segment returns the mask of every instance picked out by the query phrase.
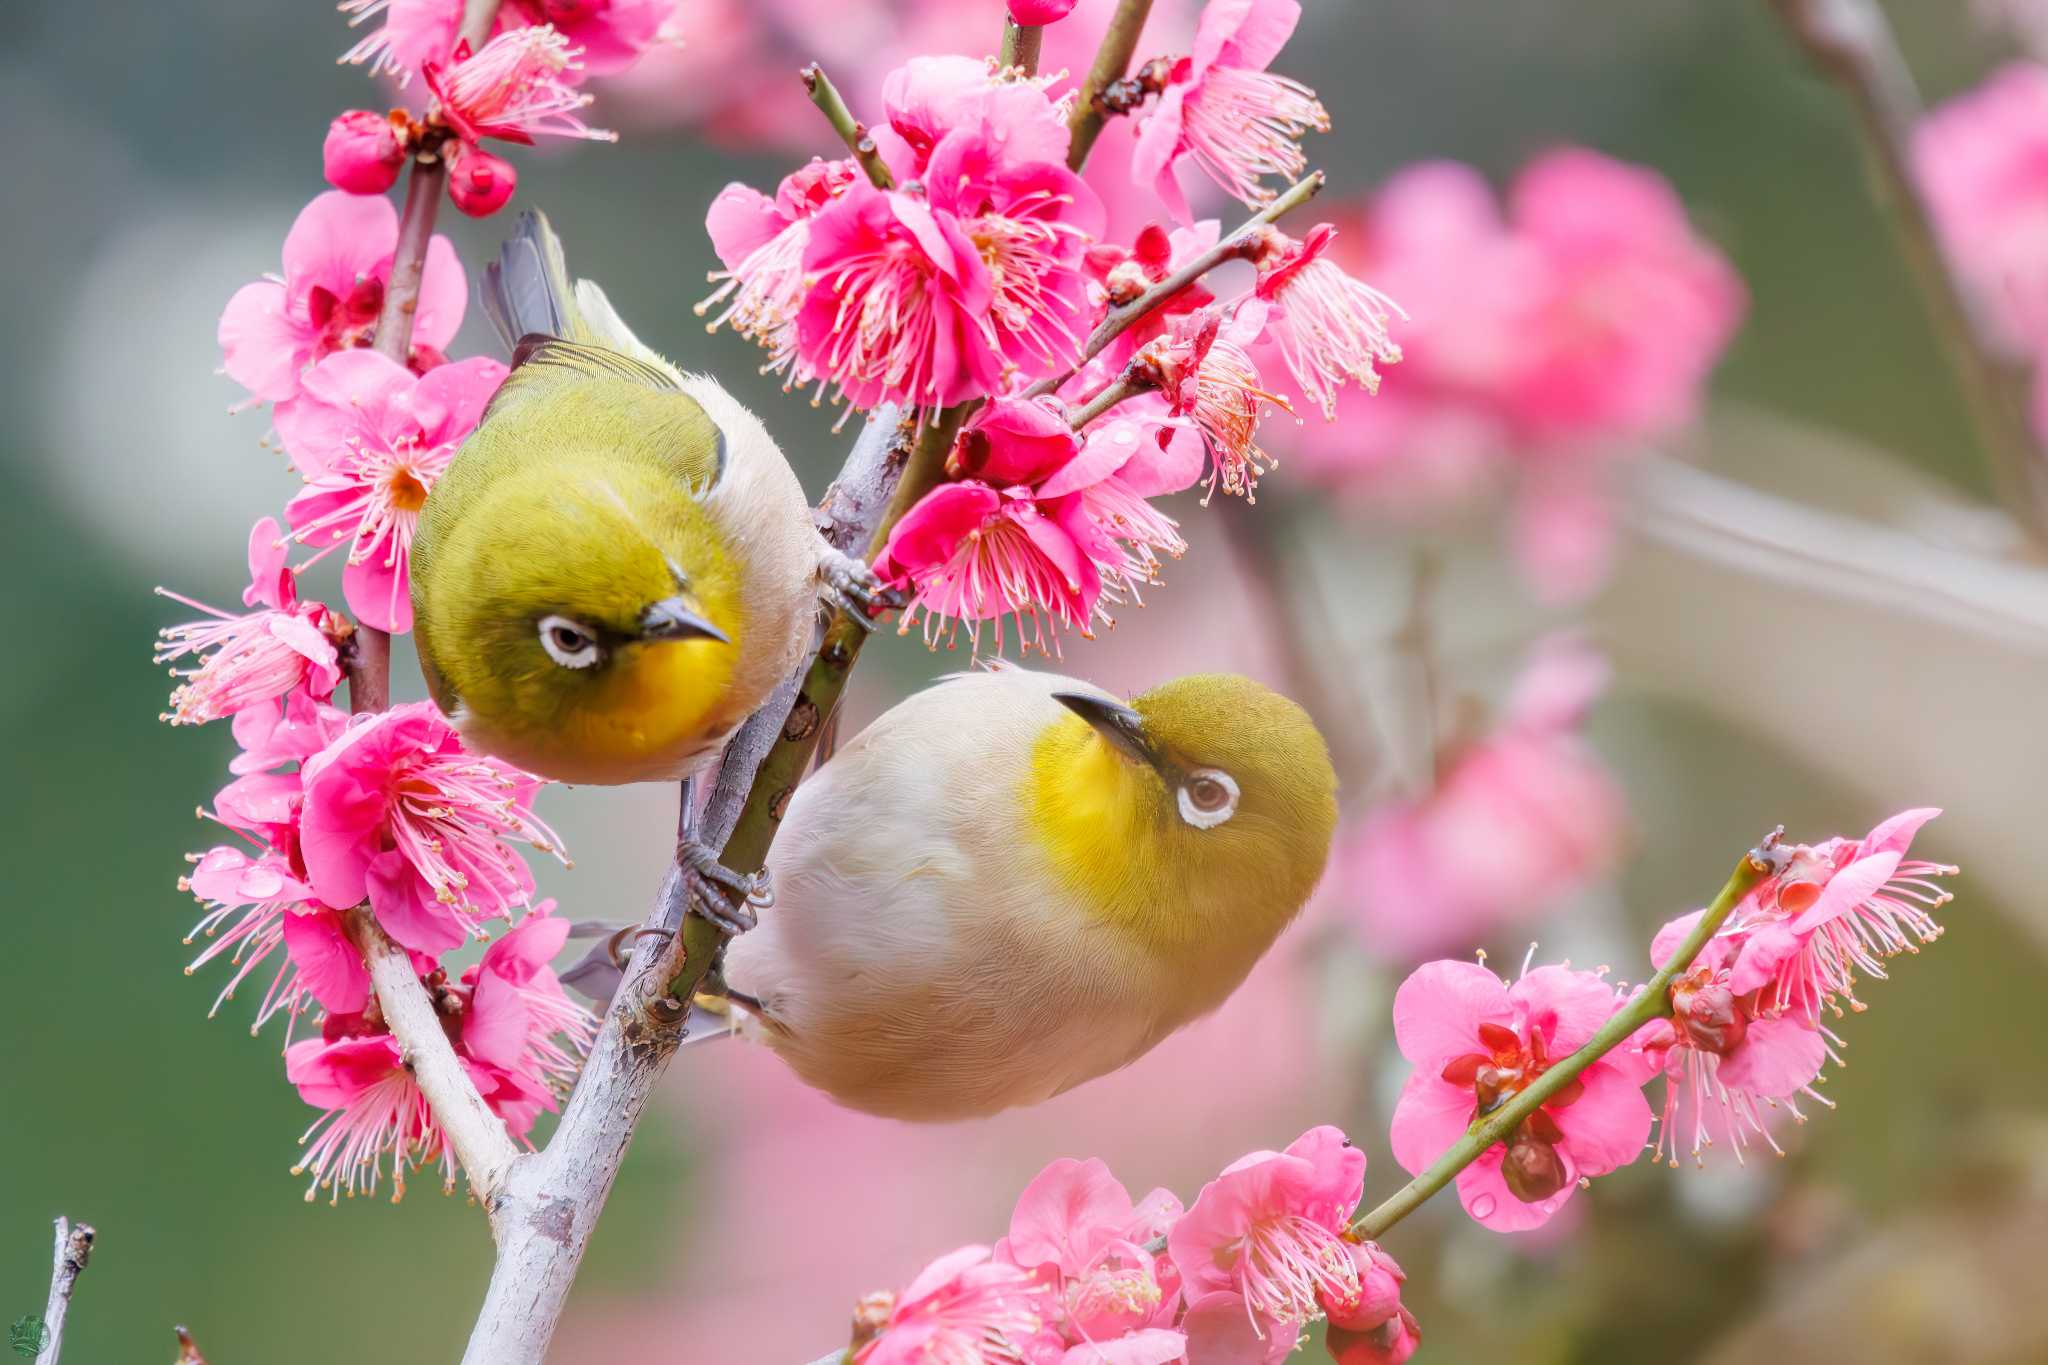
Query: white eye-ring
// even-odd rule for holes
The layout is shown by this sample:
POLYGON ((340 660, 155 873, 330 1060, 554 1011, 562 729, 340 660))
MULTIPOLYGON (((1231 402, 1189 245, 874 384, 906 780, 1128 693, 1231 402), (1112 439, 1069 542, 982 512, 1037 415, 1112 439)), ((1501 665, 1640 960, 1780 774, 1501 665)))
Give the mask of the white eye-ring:
POLYGON ((1240 794, 1238 785, 1230 775, 1218 769, 1196 769, 1189 773, 1177 790, 1179 812, 1186 823, 1200 829, 1209 829, 1227 822, 1236 812, 1240 794))
POLYGON ((591 629, 569 618, 559 615, 548 615, 538 622, 538 632, 541 643, 549 655, 558 665, 573 669, 587 668, 599 662, 603 653, 595 634, 591 629))

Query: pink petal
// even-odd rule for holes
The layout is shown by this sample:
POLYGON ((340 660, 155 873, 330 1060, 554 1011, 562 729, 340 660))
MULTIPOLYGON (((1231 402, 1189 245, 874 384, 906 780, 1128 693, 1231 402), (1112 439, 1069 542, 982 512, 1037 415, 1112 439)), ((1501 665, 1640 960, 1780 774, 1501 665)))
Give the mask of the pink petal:
POLYGON ((1447 1083, 1435 1071, 1419 1069, 1410 1075, 1399 1096, 1390 1126, 1390 1145, 1397 1161, 1412 1174, 1418 1174, 1465 1136, 1475 1116, 1476 1100, 1472 1090, 1447 1083))
POLYGON ((1155 1328, 1138 1329, 1111 1341, 1077 1345, 1065 1351, 1059 1365, 1167 1365, 1182 1360, 1187 1350, 1187 1337, 1181 1332, 1155 1328))
POLYGON ((363 1010, 369 998, 371 981, 361 955, 343 932, 338 912, 287 913, 280 922, 284 945, 301 982, 323 1008, 335 1013, 352 1013, 363 1010))
POLYGON ((288 306, 296 312, 304 309, 311 290, 318 285, 344 299, 360 280, 385 273, 396 245, 398 221, 397 209, 383 196, 358 196, 332 190, 319 194, 299 214, 285 240, 282 251, 288 306))
POLYGON ((1941 808, 1913 808, 1880 822, 1861 843, 1861 851, 1866 855, 1895 851, 1903 855, 1922 826, 1941 813, 1941 808))
POLYGON ((1185 1334, 1188 1365, 1262 1365, 1284 1359, 1295 1350, 1300 1331, 1299 1324, 1266 1324, 1263 1339, 1243 1298, 1234 1292, 1218 1291, 1194 1296, 1181 1325, 1185 1334))
POLYGON ((1598 1176, 1632 1163, 1643 1150, 1652 1128, 1653 1114, 1640 1084, 1611 1065, 1596 1063, 1580 1074, 1581 1095, 1568 1106, 1547 1110, 1565 1134, 1567 1152, 1579 1175, 1598 1176))
POLYGON ((463 1015, 462 1042, 471 1055, 487 1063, 509 1070, 515 1068, 523 1058, 531 1024, 530 1015, 514 984, 495 974, 486 972, 480 975, 469 1007, 463 1015))
POLYGON ((1650 956, 1653 967, 1660 970, 1668 964, 1705 915, 1704 909, 1677 917, 1663 925, 1653 939, 1650 956))
POLYGON ((466 275, 454 246, 447 237, 437 234, 429 242, 415 314, 412 343, 415 348, 425 346, 441 352, 453 341, 464 317, 468 295, 466 275))
POLYGON ((1505 1149, 1497 1144, 1457 1175, 1456 1185, 1461 1202, 1468 1214, 1484 1226, 1499 1232, 1525 1231, 1543 1225, 1570 1197, 1577 1185, 1571 1180, 1555 1194, 1539 1202, 1525 1203, 1510 1192, 1501 1173, 1505 1149))
POLYGON ((395 565, 385 563, 391 549, 389 540, 381 540, 369 547, 363 561, 346 564, 342 576, 344 595, 350 609, 362 623, 392 633, 404 633, 411 629, 413 619, 406 560, 402 555, 395 565))
POLYGON ((1614 988, 1595 974, 1553 965, 1537 968, 1525 974, 1509 991, 1510 998, 1526 1010, 1531 1028, 1544 1038, 1554 1061, 1577 1050, 1614 1014, 1618 1003, 1614 988))
POLYGON ((1050 1163, 1022 1190, 1012 1217, 1008 1241, 1019 1266, 1032 1267, 1053 1262, 1069 1275, 1084 1268, 1091 1252, 1092 1235, 1099 1230, 1118 1230, 1131 1219, 1133 1208, 1127 1191, 1099 1158, 1081 1161, 1063 1157, 1050 1163))
POLYGON ((418 380, 409 397, 410 410, 427 446, 453 445, 467 439, 509 372, 505 364, 488 357, 473 357, 437 366, 418 380))
POLYGON ((1724 1084, 1766 1098, 1782 1099, 1794 1095, 1814 1081, 1827 1059, 1824 1036, 1795 1017, 1752 1020, 1741 1046, 1718 1064, 1717 1075, 1724 1084))
POLYGON ((1794 933, 1808 934, 1831 921, 1857 909, 1884 887, 1895 874, 1903 856, 1895 849, 1863 858, 1836 872, 1813 905, 1791 924, 1794 933))
POLYGON ((726 186, 714 199, 707 213, 706 228, 715 251, 727 270, 734 269, 750 254, 779 234, 792 221, 778 209, 775 201, 752 187, 736 182, 726 186))
POLYGON ((369 863, 364 875, 369 903, 380 925, 399 944, 425 953, 444 953, 460 945, 468 936, 459 915, 436 899, 432 888, 400 853, 394 850, 381 853, 369 863))
POLYGON ((286 566, 287 550, 281 528, 275 518, 265 517, 252 526, 248 544, 248 560, 252 585, 242 593, 244 606, 254 607, 260 604, 279 610, 288 610, 294 592, 286 566))
POLYGON ((1446 1061, 1474 1050, 1479 1023, 1490 1022, 1513 1026, 1515 1019, 1508 989, 1494 973, 1470 961, 1445 960, 1422 964, 1398 988, 1392 1009, 1396 1040, 1403 1056, 1420 1068, 1441 1067, 1446 1061))
POLYGON ((228 375, 262 401, 279 402, 297 393, 299 369, 313 348, 310 325, 296 321, 286 313, 286 290, 279 282, 263 280, 243 286, 231 298, 223 312, 216 334, 223 353, 223 365, 228 375))
POLYGON ((1300 7, 1296 0, 1211 0, 1203 9, 1191 55, 1198 74, 1215 64, 1263 72, 1280 53, 1300 19, 1300 7))
POLYGON ((1767 924, 1744 936, 1730 974, 1729 987, 1735 995, 1747 995, 1776 979, 1783 965, 1799 955, 1806 943, 1806 936, 1793 932, 1783 922, 1767 924))

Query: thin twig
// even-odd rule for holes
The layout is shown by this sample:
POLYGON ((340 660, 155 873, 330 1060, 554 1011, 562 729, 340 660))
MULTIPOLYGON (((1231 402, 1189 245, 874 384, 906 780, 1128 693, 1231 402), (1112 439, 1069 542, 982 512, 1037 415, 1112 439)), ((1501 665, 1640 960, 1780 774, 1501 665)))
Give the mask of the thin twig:
POLYGON ((1106 385, 1085 403, 1069 411, 1069 425, 1077 433, 1118 404, 1141 393, 1157 389, 1156 371, 1133 365, 1127 367, 1115 380, 1106 385))
POLYGON ((1647 1023, 1670 1014, 1669 986, 1684 973, 1740 901, 1763 879, 1783 867, 1775 833, 1745 855, 1681 946, 1632 1001, 1608 1020, 1585 1045, 1563 1061, 1551 1067, 1499 1109, 1478 1122, 1438 1160, 1399 1191, 1351 1224, 1352 1234, 1375 1240, 1448 1184, 1468 1165, 1511 1134, 1517 1126, 1598 1060, 1628 1040, 1647 1023))
POLYGON ((886 190, 894 187, 893 177, 881 158, 877 146, 867 128, 855 118, 837 89, 818 64, 813 63, 800 70, 800 77, 810 98, 838 134, 875 187, 886 190))
POLYGON ((207 1365, 205 1358, 197 1346, 193 1336, 185 1326, 179 1325, 173 1328, 179 1345, 179 1353, 172 1365, 207 1365))
POLYGON ((35 1365, 57 1365, 68 1311, 76 1282, 88 1265, 95 1238, 95 1228, 82 1222, 73 1226, 65 1216, 54 1219, 54 1256, 50 1290, 42 1321, 44 1335, 41 1347, 35 1358, 35 1365))
POLYGON ((1070 133, 1069 168, 1079 172, 1106 122, 1107 111, 1101 100, 1106 90, 1125 76, 1152 6, 1152 0, 1121 0, 1109 23, 1090 69, 1080 86, 1069 122, 1070 133))
POLYGON ((2005 343, 1977 295, 1963 283, 1943 247, 1910 160, 1911 139, 1925 111, 1915 82, 1883 10, 1872 0, 1769 0, 1774 10, 1817 68, 1834 80, 1849 99, 1865 146, 1873 195, 1888 213, 1974 419, 2001 501, 2036 541, 2048 542, 2048 467, 2027 423, 2031 367, 2005 343))
POLYGON ((518 1151, 501 1121, 485 1103, 448 1037, 443 1019, 414 968, 409 954, 386 935, 367 907, 359 907, 349 915, 349 933, 365 959, 386 1024, 400 1048, 402 1062, 410 1070, 478 1199, 490 1210, 490 1200, 518 1151))
MULTIPOLYGON (((1257 231, 1313 198, 1327 182, 1324 173, 1317 169, 1283 192, 1243 224, 1129 302, 1111 310, 1083 345, 1079 363, 1085 365, 1132 325, 1160 307, 1217 266, 1244 255, 1257 231)), ((1024 397, 1034 397, 1055 392, 1074 372, 1042 379, 1025 390, 1024 397)))
POLYGON ((1020 25, 1013 19, 1006 19, 998 55, 999 64, 1004 68, 1018 70, 1029 76, 1038 73, 1043 40, 1043 27, 1036 25, 1020 25))

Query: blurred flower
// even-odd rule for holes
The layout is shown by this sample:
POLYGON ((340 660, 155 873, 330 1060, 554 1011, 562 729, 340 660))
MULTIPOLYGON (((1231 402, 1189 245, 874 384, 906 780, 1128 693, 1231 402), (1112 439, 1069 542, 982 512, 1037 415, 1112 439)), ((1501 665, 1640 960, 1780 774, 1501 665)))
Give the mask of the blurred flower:
MULTIPOLYGON (((283 275, 245 285, 229 300, 217 330, 227 373, 251 392, 255 401, 281 402, 296 396, 304 369, 334 352, 371 344, 397 240, 398 213, 384 197, 351 195, 337 190, 320 193, 298 216, 283 245, 283 275)), ((461 265, 447 239, 436 234, 429 244, 414 318, 411 369, 422 374, 442 362, 441 350, 451 341, 462 321, 467 288, 461 265)))
POLYGON ((412 627, 408 558, 425 498, 477 422, 507 372, 503 363, 482 356, 445 364, 418 378, 373 350, 336 353, 306 372, 298 395, 277 407, 274 423, 287 452, 309 485, 286 508, 296 540, 317 547, 311 563, 345 544, 348 549, 342 579, 346 601, 361 621, 380 630, 403 632, 412 627))
POLYGON ((1327 1125, 1309 1130, 1282 1152, 1256 1151, 1234 1162, 1203 1188, 1193 1205, 1168 1233, 1168 1249, 1183 1278, 1184 1293, 1192 1304, 1217 1291, 1241 1295, 1263 1335, 1292 1342, 1301 1323, 1323 1317, 1328 1303, 1353 1304, 1362 1292, 1358 1268, 1343 1237, 1363 1190, 1366 1155, 1349 1144, 1340 1130, 1327 1125))
POLYGON ((1297 0, 1210 0, 1202 11, 1191 55, 1170 63, 1157 102, 1140 116, 1131 172, 1140 184, 1150 183, 1182 223, 1193 218, 1175 172, 1180 161, 1189 159, 1236 200, 1256 206, 1274 197, 1260 182, 1269 174, 1297 180, 1307 165, 1298 141, 1308 130, 1328 131, 1328 114, 1308 86, 1266 71, 1292 33, 1301 13, 1297 0))
POLYGON ((300 845, 308 880, 318 896, 332 907, 349 907, 367 899, 379 922, 396 942, 421 952, 442 952, 459 945, 475 925, 526 903, 533 889, 530 871, 505 840, 517 840, 559 856, 559 840, 529 808, 542 780, 497 759, 466 753, 456 732, 429 702, 419 702, 356 718, 347 730, 304 764, 300 845))
MULTIPOLYGON (((499 37, 529 27, 550 27, 580 49, 581 62, 568 70, 572 76, 617 74, 633 64, 647 49, 664 41, 678 0, 505 0, 496 13, 492 32, 499 37)), ((402 87, 414 73, 432 64, 444 64, 456 56, 464 0, 343 0, 339 7, 354 27, 382 13, 385 22, 350 49, 342 60, 353 64, 370 63, 372 75, 394 74, 402 87)))
POLYGON ((349 110, 333 119, 323 144, 323 172, 329 183, 339 190, 358 195, 382 194, 394 185, 406 161, 406 126, 390 117, 367 110, 349 110))
POLYGON ((2040 247, 2048 225, 2048 66, 2016 61, 2003 67, 1984 83, 1936 108, 1915 129, 1912 150, 1913 165, 1956 269, 1986 303, 2011 344, 2038 351, 2048 340, 2048 255, 2040 247))
MULTIPOLYGON (((1130 1333, 1170 1327, 1178 1309, 1178 1275, 1173 1262, 1146 1249, 1145 1243, 1164 1234, 1182 1214, 1181 1202, 1167 1190, 1157 1188, 1136 1205, 1103 1161, 1062 1159, 1050 1163, 1020 1194, 1007 1237, 993 1251, 994 1260, 1037 1272, 1041 1281, 1051 1286, 1049 1329, 1059 1337, 1061 1351, 1087 1343, 1106 1343, 1130 1333)), ((1179 1334, 1161 1331, 1174 1349, 1161 1359, 1174 1360, 1181 1356, 1179 1334)))
POLYGON ((189 655, 201 656, 195 667, 170 672, 183 680, 170 695, 171 711, 161 718, 175 724, 199 724, 304 690, 311 698, 324 699, 333 693, 341 678, 332 614, 322 604, 298 602, 294 575, 286 568, 283 536, 274 518, 263 518, 252 527, 248 546, 251 586, 243 592, 244 605, 261 609, 237 616, 158 588, 161 594, 212 618, 162 629, 155 661, 162 665, 189 655))
MULTIPOLYGON (((1549 1068, 1579 1049, 1620 1006, 1616 991, 1595 974, 1550 965, 1526 972, 1510 986, 1474 962, 1438 961, 1418 967, 1397 990, 1392 1013, 1400 1053, 1415 1067, 1397 1103, 1390 1134, 1396 1160, 1417 1175, 1463 1138, 1473 1121, 1497 1110, 1549 1068)), ((1613 1059, 1596 1061, 1520 1125, 1505 1142, 1496 1143, 1457 1175, 1460 1200, 1473 1219, 1500 1232, 1539 1227, 1567 1200, 1582 1178, 1602 1175, 1632 1162, 1648 1138, 1653 1116, 1637 1079, 1613 1059)))
MULTIPOLYGON (((1455 163, 1425 163, 1397 173, 1373 199, 1357 230, 1329 240, 1327 256, 1399 301, 1412 320, 1400 332, 1401 365, 1376 399, 1334 393, 1334 422, 1301 428, 1293 443, 1310 475, 1399 509, 1463 498, 1492 483, 1510 483, 1523 503, 1514 548, 1537 593, 1556 601, 1589 591, 1604 579, 1613 531, 1607 485, 1614 465, 1684 428, 1696 415, 1704 385, 1747 306, 1742 284, 1722 256, 1695 234, 1675 193, 1656 173, 1579 149, 1564 149, 1532 162, 1513 185, 1505 218, 1479 173, 1455 163)), ((1312 351, 1290 367, 1318 407, 1333 391, 1319 388, 1312 351)), ((1286 323, 1272 332, 1284 350, 1286 323)))
POLYGON ((962 1365, 1014 1365, 1025 1360, 1024 1348, 1049 1312, 1049 1290, 1034 1273, 991 1260, 988 1246, 967 1246, 934 1260, 904 1289, 880 1334, 853 1354, 854 1365, 918 1365, 922 1362, 958 1362, 962 1365))
POLYGON ((1386 330, 1390 314, 1400 314, 1399 304, 1347 273, 1326 255, 1337 229, 1323 223, 1298 242, 1270 225, 1261 230, 1254 258, 1258 268, 1257 296, 1275 305, 1267 317, 1267 330, 1300 390, 1330 421, 1335 419, 1335 394, 1348 378, 1370 393, 1378 393, 1380 379, 1375 365, 1398 363, 1402 354, 1386 330))
POLYGON ((1609 870, 1620 852, 1626 817, 1626 796, 1580 732, 1593 703, 1608 684, 1608 665, 1596 651, 1573 635, 1545 639, 1532 649, 1500 722, 1490 734, 1455 745, 1438 758, 1435 785, 1420 797, 1382 801, 1342 837, 1333 858, 1328 892, 1355 907, 1364 943, 1378 956, 1397 963, 1476 944, 1498 930, 1553 907, 1609 870))

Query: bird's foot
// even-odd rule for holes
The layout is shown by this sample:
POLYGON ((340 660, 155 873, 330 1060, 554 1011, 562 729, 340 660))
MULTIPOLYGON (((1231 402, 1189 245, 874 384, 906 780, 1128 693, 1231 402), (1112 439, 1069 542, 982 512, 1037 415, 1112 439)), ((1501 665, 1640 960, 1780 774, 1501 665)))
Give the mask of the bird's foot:
POLYGON ((875 618, 882 610, 903 607, 905 599, 901 593, 884 585, 863 561, 828 546, 821 551, 819 569, 819 595, 822 600, 847 614, 864 630, 873 630, 875 618))
POLYGON ((731 937, 758 926, 758 911, 773 905, 772 883, 766 871, 744 875, 722 865, 715 850, 690 838, 678 844, 676 855, 678 864, 690 877, 688 908, 731 937))

